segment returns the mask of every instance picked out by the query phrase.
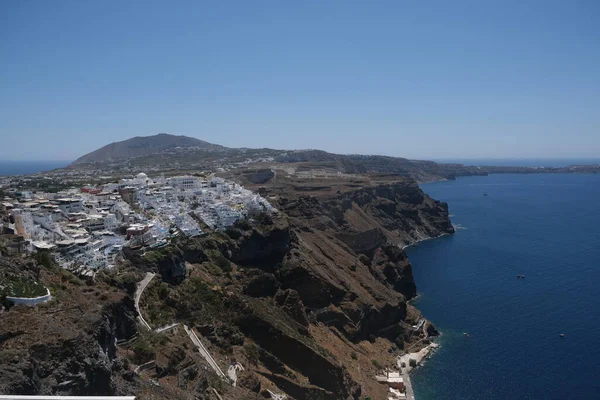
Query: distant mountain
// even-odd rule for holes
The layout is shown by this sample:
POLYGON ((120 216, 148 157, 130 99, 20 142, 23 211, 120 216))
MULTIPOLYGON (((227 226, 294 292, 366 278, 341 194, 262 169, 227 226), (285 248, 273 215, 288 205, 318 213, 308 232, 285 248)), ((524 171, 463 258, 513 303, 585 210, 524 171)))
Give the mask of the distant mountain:
POLYGON ((153 172, 160 171, 164 172, 173 171, 179 172, 224 169, 231 171, 236 169, 261 168, 293 170, 310 175, 310 171, 316 171, 316 175, 338 173, 362 175, 367 174, 399 175, 410 177, 420 182, 432 181, 442 179, 454 179, 461 176, 486 175, 492 173, 600 173, 600 165, 537 168, 501 166, 468 166, 461 164, 453 164, 378 155, 336 154, 320 150, 281 150, 265 148, 230 148, 189 137, 161 134, 145 137, 136 137, 123 141, 109 144, 76 160, 70 167, 86 170, 117 171, 123 175, 141 171, 153 172))
POLYGON ((179 148, 183 148, 192 150, 215 151, 220 151, 227 150, 226 147, 214 144, 194 138, 161 133, 156 135, 143 137, 136 137, 122 141, 109 144, 97 150, 87 154, 74 161, 73 165, 89 163, 99 163, 140 157, 152 155, 179 148))
POLYGON ((336 171, 341 173, 358 174, 380 173, 410 176, 420 181, 436 180, 440 178, 451 179, 457 176, 486 174, 475 167, 467 167, 457 164, 438 164, 434 162, 411 160, 396 157, 361 155, 346 155, 330 153, 320 150, 291 150, 230 148, 189 137, 162 133, 153 136, 137 137, 107 145, 76 160, 70 165, 79 168, 98 168, 118 170, 122 172, 135 169, 170 171, 201 170, 224 167, 231 168, 242 168, 257 164, 295 164, 298 168, 306 170, 336 171))

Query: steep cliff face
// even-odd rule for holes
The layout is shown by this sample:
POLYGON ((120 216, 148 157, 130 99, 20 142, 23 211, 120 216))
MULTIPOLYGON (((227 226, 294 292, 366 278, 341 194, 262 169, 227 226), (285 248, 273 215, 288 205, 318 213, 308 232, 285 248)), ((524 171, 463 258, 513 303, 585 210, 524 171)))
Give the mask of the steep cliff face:
POLYGON ((207 261, 189 264, 186 279, 181 284, 165 286, 157 282, 149 287, 144 314, 149 315, 166 315, 198 327, 199 332, 211 341, 216 352, 237 359, 260 382, 260 386, 282 391, 296 399, 358 399, 362 396, 385 397, 384 388, 376 384, 373 378, 379 364, 393 363, 393 351, 417 344, 424 336, 413 328, 421 314, 406 302, 417 294, 411 265, 402 247, 417 240, 454 232, 448 218, 447 206, 426 196, 413 181, 403 179, 364 185, 297 185, 301 190, 288 190, 294 186, 286 182, 286 192, 278 192, 276 186, 263 186, 264 195, 269 195, 280 213, 270 218, 264 217, 241 223, 224 234, 213 234, 177 245, 185 256, 189 248, 202 248, 207 256, 207 261))
POLYGON ((279 207, 288 217, 294 239, 291 250, 287 255, 276 275, 283 289, 292 289, 297 292, 304 305, 317 315, 319 321, 336 326, 352 341, 366 339, 369 335, 384 336, 403 347, 407 333, 399 325, 406 317, 406 300, 416 296, 416 288, 412 273, 412 267, 401 246, 426 238, 454 232, 448 217, 447 205, 427 197, 412 180, 381 184, 329 195, 308 196, 302 195, 294 199, 282 197, 279 202, 279 207))
POLYGON ((407 245, 423 238, 434 237, 444 233, 453 233, 454 229, 448 217, 448 209, 447 204, 432 199, 425 195, 415 182, 411 180, 404 180, 400 182, 381 184, 371 187, 366 187, 359 190, 348 192, 329 202, 329 208, 335 210, 335 215, 342 218, 336 221, 341 228, 352 232, 365 233, 365 227, 372 224, 375 228, 381 228, 388 238, 396 244, 407 245))

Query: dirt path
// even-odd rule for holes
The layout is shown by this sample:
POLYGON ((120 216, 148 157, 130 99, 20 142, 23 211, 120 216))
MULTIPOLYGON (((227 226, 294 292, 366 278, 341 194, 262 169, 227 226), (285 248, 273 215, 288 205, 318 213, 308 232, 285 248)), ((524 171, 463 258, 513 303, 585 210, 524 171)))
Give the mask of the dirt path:
POLYGON ((220 377, 225 380, 227 379, 226 376, 220 368, 214 359, 210 354, 206 348, 199 339, 193 330, 186 325, 184 325, 184 328, 191 340, 198 349, 201 354, 217 374, 220 377))
POLYGON ((152 330, 148 323, 144 319, 139 307, 139 302, 144 291, 147 286, 154 277, 156 275, 153 273, 147 273, 143 280, 138 283, 134 297, 135 308, 138 313, 138 317, 143 325, 149 330, 152 330))

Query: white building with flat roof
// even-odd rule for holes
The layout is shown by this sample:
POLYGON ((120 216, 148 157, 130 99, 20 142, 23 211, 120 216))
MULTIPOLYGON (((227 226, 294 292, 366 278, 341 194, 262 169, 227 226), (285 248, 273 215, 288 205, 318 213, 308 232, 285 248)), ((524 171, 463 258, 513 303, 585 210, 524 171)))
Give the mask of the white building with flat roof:
POLYGON ((169 184, 179 189, 190 190, 194 189, 199 187, 198 178, 194 176, 176 176, 168 179, 169 184))
POLYGON ((65 214, 83 211, 83 206, 82 199, 78 198, 60 198, 55 200, 56 201, 60 210, 64 212, 65 214))

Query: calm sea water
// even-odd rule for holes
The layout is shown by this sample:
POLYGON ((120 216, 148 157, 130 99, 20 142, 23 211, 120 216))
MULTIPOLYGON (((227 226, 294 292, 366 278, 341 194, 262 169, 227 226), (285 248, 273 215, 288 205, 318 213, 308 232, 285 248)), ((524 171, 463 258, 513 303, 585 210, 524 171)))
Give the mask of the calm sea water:
POLYGON ((67 166, 71 162, 67 161, 0 161, 0 176, 31 174, 50 170, 67 166))
POLYGON ((423 243, 408 250, 420 296, 414 303, 443 333, 439 341, 442 345, 437 353, 415 372, 413 383, 417 400, 462 399, 600 399, 600 175, 494 175, 486 177, 465 177, 452 182, 442 182, 423 185, 423 190, 434 198, 448 202, 453 222, 459 229, 455 235, 423 243), (517 279, 517 274, 525 274, 526 279, 517 279))

